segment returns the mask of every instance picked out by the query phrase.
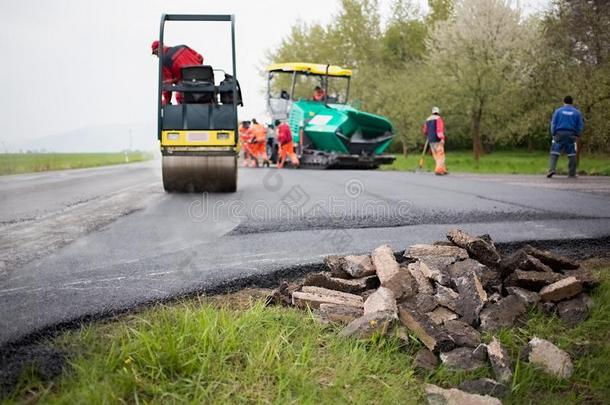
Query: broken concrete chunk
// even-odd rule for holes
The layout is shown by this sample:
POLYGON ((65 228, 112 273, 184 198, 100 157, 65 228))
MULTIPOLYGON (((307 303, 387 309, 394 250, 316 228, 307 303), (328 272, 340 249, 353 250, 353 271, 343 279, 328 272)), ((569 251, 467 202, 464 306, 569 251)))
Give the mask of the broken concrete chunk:
POLYGON ((344 278, 347 279, 352 277, 344 269, 344 257, 340 256, 333 255, 325 257, 324 262, 326 269, 331 272, 332 277, 344 278))
POLYGON ((437 291, 434 297, 438 304, 448 308, 455 312, 460 313, 459 299, 460 295, 450 288, 441 285, 437 285, 437 291))
POLYGON ((489 244, 495 247, 495 242, 491 236, 492 235, 487 234, 483 234, 481 235, 477 235, 476 237, 481 239, 488 243, 489 244))
POLYGON ((355 294, 361 293, 367 290, 377 288, 379 285, 379 280, 375 275, 361 278, 347 279, 334 277, 330 277, 330 273, 324 272, 322 273, 314 273, 307 276, 303 284, 307 286, 316 286, 338 291, 355 294))
POLYGON ((429 245, 427 244, 418 244, 410 246, 406 251, 405 254, 406 257, 416 258, 430 256, 438 257, 439 256, 445 256, 453 258, 457 260, 463 260, 469 258, 468 253, 466 250, 456 246, 429 245))
POLYGON ((529 362, 541 366, 546 372, 559 378, 566 379, 570 378, 573 372, 573 365, 570 356, 564 351, 560 349, 550 342, 546 340, 535 337, 529 341, 527 349, 527 358, 529 362))
POLYGON ((418 338, 430 351, 434 352, 451 350, 454 346, 454 342, 443 329, 438 327, 424 314, 403 304, 399 306, 399 317, 404 326, 405 326, 415 334, 418 338))
POLYGON ((562 270, 575 269, 579 268, 579 263, 568 258, 563 256, 557 255, 549 251, 544 251, 533 247, 527 244, 523 249, 523 250, 530 255, 536 258, 556 271, 562 270))
POLYGON ((429 294, 434 294, 434 288, 431 282, 423 273, 420 267, 420 263, 418 260, 417 262, 411 263, 407 265, 407 268, 414 280, 417 286, 418 293, 429 294))
POLYGON ((582 284, 574 277, 568 277, 544 287, 540 291, 540 299, 545 302, 551 301, 555 302, 570 298, 578 294, 582 291, 582 284))
POLYGON ((429 350, 424 348, 419 350, 414 357, 414 361, 413 366, 417 369, 428 371, 434 371, 437 366, 439 361, 436 355, 429 350))
POLYGON ((441 362, 448 368, 455 370, 459 370, 472 371, 485 366, 484 362, 473 355, 473 349, 466 347, 460 347, 447 352, 441 352, 440 355, 441 362))
POLYGON ((547 316, 552 316, 557 314, 557 305, 551 302, 538 302, 537 307, 547 316))
POLYGON ((545 286, 561 280, 564 276, 558 273, 538 272, 516 270, 506 279, 505 284, 507 286, 518 286, 533 291, 538 291, 545 286))
POLYGON ((503 404, 499 399, 491 396, 468 393, 454 388, 448 389, 444 389, 432 384, 426 384, 425 392, 428 404, 433 405, 501 405, 503 404))
POLYGON ((501 328, 513 326, 516 320, 526 312, 526 307, 522 300, 514 295, 510 295, 493 304, 489 304, 484 307, 479 316, 480 318, 480 328, 482 332, 495 331, 501 328))
POLYGON ((346 325, 355 319, 363 316, 364 312, 362 308, 333 304, 322 303, 319 307, 318 315, 321 322, 324 323, 337 323, 346 325))
POLYGON ((518 287, 507 287, 506 290, 509 295, 515 295, 524 302, 527 306, 531 306, 536 305, 540 301, 540 297, 538 293, 534 292, 518 287))
POLYGON ((440 306, 430 312, 425 313, 431 320, 435 325, 441 325, 447 321, 457 319, 459 316, 452 311, 444 307, 440 306))
POLYGON ((362 308, 364 302, 361 296, 327 289, 319 287, 309 286, 304 286, 301 291, 297 291, 292 294, 292 304, 300 308, 309 307, 313 309, 319 309, 320 304, 324 303, 350 306, 362 308))
POLYGON ((461 383, 458 387, 459 389, 469 393, 482 395, 486 395, 491 396, 497 398, 503 398, 507 396, 510 392, 508 386, 500 383, 494 380, 487 378, 481 378, 476 380, 467 380, 461 383))
POLYGON ((387 245, 382 245, 374 250, 371 257, 382 287, 390 288, 398 301, 416 294, 416 285, 409 271, 405 267, 401 268, 394 256, 392 249, 387 245))
POLYGON ((370 276, 375 275, 375 268, 373 264, 369 255, 349 255, 344 257, 344 269, 348 274, 354 278, 358 278, 370 276))
POLYGON ((456 245, 467 250, 469 254, 469 256, 486 265, 491 266, 496 266, 500 260, 500 256, 494 245, 489 243, 481 238, 470 235, 465 232, 458 229, 448 231, 447 238, 456 245))
POLYGON ((394 314, 382 312, 374 312, 363 316, 352 321, 340 332, 340 336, 345 337, 353 337, 367 339, 371 338, 374 334, 387 335, 396 319, 394 314))
POLYGON ((548 272, 553 272, 553 270, 536 258, 527 254, 523 249, 519 249, 510 256, 503 259, 500 263, 500 268, 505 276, 518 269, 527 271, 548 272))
POLYGON ((459 296, 457 305, 463 321, 469 324, 475 324, 478 322, 479 314, 487 301, 487 295, 475 273, 470 273, 462 277, 453 280, 453 281, 457 288, 459 296))
POLYGON ((477 330, 461 320, 448 320, 443 324, 447 333, 453 340, 457 346, 476 348, 481 344, 481 334, 477 330))
POLYGON ((408 300, 403 301, 405 305, 407 305, 411 308, 415 309, 422 313, 426 313, 434 310, 439 306, 436 300, 433 295, 427 294, 418 294, 407 299, 408 300))
POLYGON ((294 283, 290 283, 290 284, 283 280, 280 285, 269 294, 266 299, 266 305, 273 305, 292 306, 292 293, 300 289, 302 285, 294 283))
POLYGON ((495 303, 499 301, 502 297, 498 292, 494 292, 494 293, 488 296, 488 302, 491 303, 495 303))
POLYGON ((396 317, 397 312, 397 308, 396 301, 395 297, 393 293, 390 289, 383 287, 379 287, 376 292, 370 295, 364 303, 364 313, 367 314, 377 312, 386 312, 393 313, 396 317))
POLYGON ((588 317, 589 311, 593 303, 590 297, 583 293, 569 300, 558 303, 557 308, 557 312, 559 316, 568 326, 572 327, 583 321, 588 317))
POLYGON ((579 269, 577 270, 566 270, 562 271, 565 277, 570 277, 570 276, 574 277, 582 284, 584 289, 590 290, 599 286, 601 281, 589 270, 585 269, 579 269))
POLYGON ((449 286, 451 279, 448 271, 448 267, 455 262, 455 259, 451 257, 443 257, 423 256, 419 258, 420 268, 421 272, 427 278, 445 286, 449 286))
MULTIPOLYGON (((481 284, 486 291, 498 291, 502 281, 501 273, 486 266, 472 259, 466 259, 468 260, 459 261, 452 264, 448 267, 449 274, 452 280, 465 276, 473 272, 478 277, 481 284)), ((451 286, 455 287, 455 283, 451 286)))
POLYGON ((504 384, 508 384, 512 383, 513 375, 510 358, 506 349, 494 335, 491 342, 487 346, 488 357, 492 366, 493 371, 497 381, 504 384))

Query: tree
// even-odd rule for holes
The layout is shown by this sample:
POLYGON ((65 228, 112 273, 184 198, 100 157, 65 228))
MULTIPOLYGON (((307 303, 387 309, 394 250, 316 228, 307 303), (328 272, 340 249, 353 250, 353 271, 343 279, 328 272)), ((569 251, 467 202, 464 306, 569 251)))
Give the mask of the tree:
POLYGON ((457 3, 453 17, 445 22, 441 22, 431 35, 428 47, 430 51, 428 62, 441 82, 448 99, 453 99, 470 119, 470 129, 474 158, 478 163, 482 150, 482 127, 486 119, 493 118, 497 121, 504 114, 501 107, 503 98, 515 92, 522 84, 523 78, 531 67, 521 56, 521 51, 533 37, 528 25, 523 23, 519 10, 512 7, 510 1, 498 0, 464 0, 457 3))

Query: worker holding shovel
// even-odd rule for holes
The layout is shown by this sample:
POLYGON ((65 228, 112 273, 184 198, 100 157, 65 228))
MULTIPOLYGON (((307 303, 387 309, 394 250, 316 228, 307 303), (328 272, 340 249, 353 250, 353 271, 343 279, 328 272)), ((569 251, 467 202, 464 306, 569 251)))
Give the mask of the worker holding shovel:
POLYGON ((436 164, 435 170, 435 174, 440 175, 444 175, 448 174, 445 164, 445 160, 444 145, 445 141, 444 128, 444 123, 440 115, 440 109, 437 107, 432 107, 432 115, 428 117, 423 127, 423 132, 427 139, 427 143, 429 147, 436 164))

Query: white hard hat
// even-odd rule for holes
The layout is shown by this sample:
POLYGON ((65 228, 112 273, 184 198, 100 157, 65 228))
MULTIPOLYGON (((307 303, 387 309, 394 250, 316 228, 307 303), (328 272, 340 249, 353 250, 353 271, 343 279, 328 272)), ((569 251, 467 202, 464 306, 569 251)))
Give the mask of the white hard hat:
POLYGON ((440 114, 440 110, 439 108, 435 106, 435 107, 432 108, 432 114, 440 114))

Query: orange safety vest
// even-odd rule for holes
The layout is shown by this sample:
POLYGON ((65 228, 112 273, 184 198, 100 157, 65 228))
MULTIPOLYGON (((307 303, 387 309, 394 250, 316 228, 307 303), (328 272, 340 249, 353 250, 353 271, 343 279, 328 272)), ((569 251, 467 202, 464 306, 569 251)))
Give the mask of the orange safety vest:
POLYGON ((266 141, 266 131, 265 127, 260 124, 252 124, 249 132, 255 139, 257 143, 265 143, 266 141))

